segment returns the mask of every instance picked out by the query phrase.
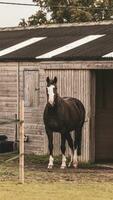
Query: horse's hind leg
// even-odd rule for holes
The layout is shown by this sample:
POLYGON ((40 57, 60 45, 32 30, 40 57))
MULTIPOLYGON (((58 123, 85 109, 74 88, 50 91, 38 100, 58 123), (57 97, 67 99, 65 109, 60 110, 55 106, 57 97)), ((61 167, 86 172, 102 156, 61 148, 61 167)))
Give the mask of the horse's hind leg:
POLYGON ((81 154, 81 149, 82 135, 82 128, 79 128, 77 131, 77 156, 80 156, 81 154))
POLYGON ((76 168, 78 166, 78 162, 77 151, 78 143, 77 139, 78 133, 75 129, 75 133, 74 144, 74 153, 73 162, 73 166, 76 168))
POLYGON ((66 146, 65 148, 66 139, 64 133, 61 133, 61 148, 62 156, 62 160, 61 169, 67 168, 66 167, 66 158, 65 154, 66 146))
POLYGON ((67 141, 69 146, 71 150, 71 159, 68 165, 69 168, 73 162, 74 150, 73 140, 70 133, 67 133, 66 136, 67 141))
POLYGON ((53 132, 49 131, 46 131, 48 138, 48 146, 50 154, 48 166, 48 169, 52 169, 53 167, 53 160, 54 162, 53 153, 53 132))
POLYGON ((78 156, 82 155, 81 154, 81 145, 82 133, 82 129, 81 128, 77 128, 79 129, 75 130, 75 134, 74 145, 74 154, 73 163, 74 167, 77 167, 78 163, 78 156))

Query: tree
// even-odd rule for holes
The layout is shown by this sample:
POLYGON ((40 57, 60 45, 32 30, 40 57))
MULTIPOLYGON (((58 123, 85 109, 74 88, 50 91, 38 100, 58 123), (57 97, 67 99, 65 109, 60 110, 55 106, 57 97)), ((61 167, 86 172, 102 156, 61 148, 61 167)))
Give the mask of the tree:
POLYGON ((27 27, 27 23, 24 18, 22 18, 19 24, 19 26, 25 27, 26 25, 27 27))
POLYGON ((27 22, 29 26, 33 26, 37 25, 46 24, 47 22, 46 13, 41 10, 39 10, 36 14, 31 16, 31 17, 28 18, 28 22, 27 22))
POLYGON ((87 10, 83 10, 83 9, 78 7, 83 6, 83 1, 77 0, 45 0, 33 0, 38 6, 45 9, 46 11, 51 13, 51 17, 50 22, 53 23, 65 23, 85 21, 91 21, 92 19, 91 15, 90 14, 87 10))
POLYGON ((38 25, 50 23, 68 23, 79 22, 96 21, 108 19, 110 19, 111 15, 113 15, 113 8, 112 10, 113 5, 113 1, 111 0, 33 0, 34 3, 37 3, 37 5, 39 9, 36 14, 35 14, 28 18, 27 25, 31 26, 32 25, 38 25))
POLYGON ((113 15, 113 1, 111 0, 96 0, 94 4, 94 10, 92 12, 94 16, 94 18, 96 21, 99 20, 97 21, 101 20, 99 21, 104 20, 110 20, 112 15, 113 15))

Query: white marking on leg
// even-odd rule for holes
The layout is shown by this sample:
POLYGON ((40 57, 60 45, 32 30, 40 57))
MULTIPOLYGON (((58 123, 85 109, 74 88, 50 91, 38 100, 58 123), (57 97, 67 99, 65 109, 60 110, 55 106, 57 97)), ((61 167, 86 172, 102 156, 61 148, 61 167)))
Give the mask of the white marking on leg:
POLYGON ((68 167, 70 167, 73 161, 73 152, 71 150, 71 156, 70 154, 71 158, 71 159, 68 165, 68 167))
POLYGON ((53 165, 54 159, 52 155, 51 154, 49 158, 48 169, 52 169, 53 167, 53 165))
POLYGON ((61 170, 62 169, 66 168, 66 157, 63 153, 62 158, 61 170))
POLYGON ((54 101, 54 91, 52 90, 56 87, 53 85, 49 85, 51 86, 47 87, 48 95, 49 95, 49 99, 48 100, 51 105, 53 105, 54 101))
POLYGON ((74 150, 73 163, 73 165, 76 169, 78 165, 77 153, 77 149, 74 150))

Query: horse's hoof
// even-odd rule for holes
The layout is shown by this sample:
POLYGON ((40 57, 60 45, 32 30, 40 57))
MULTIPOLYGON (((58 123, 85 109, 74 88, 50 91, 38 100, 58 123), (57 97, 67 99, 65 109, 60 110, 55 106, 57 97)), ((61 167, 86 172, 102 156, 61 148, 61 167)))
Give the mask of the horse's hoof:
POLYGON ((61 165, 60 169, 65 169, 66 167, 67 166, 63 166, 61 165))
POLYGON ((52 169, 53 167, 53 165, 48 165, 48 169, 52 169))
POLYGON ((72 166, 72 162, 69 162, 68 167, 71 167, 72 166))
POLYGON ((78 167, 78 163, 73 163, 73 167, 76 168, 78 167))

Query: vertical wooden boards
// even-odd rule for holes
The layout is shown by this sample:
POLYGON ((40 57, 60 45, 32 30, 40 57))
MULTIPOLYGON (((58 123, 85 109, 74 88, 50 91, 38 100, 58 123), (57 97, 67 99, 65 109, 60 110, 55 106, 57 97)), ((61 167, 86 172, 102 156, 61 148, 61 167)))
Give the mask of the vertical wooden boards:
MULTIPOLYGON (((43 121, 43 113, 46 102, 46 77, 48 76, 52 77, 57 76, 58 80, 58 91, 61 96, 70 96, 75 97, 81 100, 85 106, 86 112, 86 117, 84 126, 83 130, 82 147, 82 155, 80 159, 82 161, 86 161, 91 160, 92 156, 94 159, 95 149, 94 143, 95 137, 94 132, 95 126, 94 122, 95 114, 95 99, 93 98, 95 95, 95 73, 88 69, 87 64, 86 69, 82 69, 83 64, 55 63, 46 63, 48 64, 29 62, 21 62, 17 63, 13 63, 1 64, 0 67, 0 116, 2 117, 3 115, 10 116, 17 114, 19 117, 19 99, 24 97, 25 101, 25 113, 24 111, 25 119, 25 134, 29 136, 30 142, 25 144, 25 153, 46 154, 48 147, 43 121)), ((12 125, 0 126, 0 133, 4 133, 8 136, 10 140, 14 140, 15 130, 15 124, 12 125)), ((60 136, 57 132, 54 137, 54 141, 55 145, 54 152, 57 156, 61 153, 60 148, 60 136)), ((69 149, 67 145, 67 154, 69 154, 69 149)))
POLYGON ((43 119, 43 115, 44 105, 42 96, 43 86, 43 82, 45 81, 42 76, 41 73, 41 69, 40 72, 38 68, 36 65, 30 66, 26 64, 27 65, 21 65, 20 70, 20 75, 21 83, 20 88, 21 92, 21 96, 23 96, 25 101, 25 133, 29 138, 29 142, 27 143, 25 143, 25 152, 27 153, 44 154, 44 136, 43 119))
MULTIPOLYGON (((15 119, 15 115, 17 112, 17 71, 18 63, 0 63, 0 118, 11 119, 15 119)), ((8 140, 15 141, 15 124, 7 124, 4 126, 5 125, 0 125, 0 133, 8 136, 8 140)))
POLYGON ((24 101, 21 97, 20 99, 20 119, 19 134, 19 179, 20 183, 24 183, 24 101))
POLYGON ((39 103, 38 90, 39 92, 39 71, 37 70, 38 71, 34 70, 25 70, 24 73, 24 93, 25 107, 38 107, 39 103))

